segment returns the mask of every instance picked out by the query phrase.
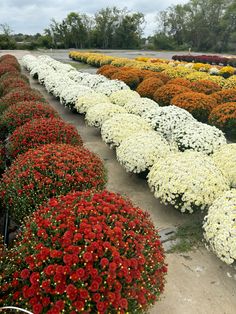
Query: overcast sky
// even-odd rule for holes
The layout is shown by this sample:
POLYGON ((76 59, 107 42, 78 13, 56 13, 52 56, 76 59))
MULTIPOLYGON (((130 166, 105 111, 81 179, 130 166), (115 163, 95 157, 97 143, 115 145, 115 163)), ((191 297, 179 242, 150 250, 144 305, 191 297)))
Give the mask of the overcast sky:
POLYGON ((119 8, 127 7, 128 10, 133 11, 139 11, 145 13, 146 26, 144 32, 145 35, 149 35, 153 33, 156 28, 155 17, 156 19, 157 12, 162 10, 173 4, 181 4, 187 2, 187 0, 158 0, 154 1, 140 0, 123 1, 123 0, 118 1, 108 0, 110 1, 100 0, 37 0, 33 1, 27 0, 0 0, 0 24, 7 23, 13 29, 14 33, 25 33, 29 34, 42 33, 45 28, 49 25, 51 19, 53 18, 60 22, 69 13, 73 11, 75 12, 86 13, 91 15, 103 8, 110 6, 116 6, 119 8))

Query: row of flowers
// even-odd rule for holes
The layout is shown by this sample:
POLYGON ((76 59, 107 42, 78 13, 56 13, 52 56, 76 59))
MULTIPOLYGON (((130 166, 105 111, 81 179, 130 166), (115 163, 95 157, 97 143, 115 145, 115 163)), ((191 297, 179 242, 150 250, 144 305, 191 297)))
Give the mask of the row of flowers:
MULTIPOLYGON (((229 76, 234 76, 235 70, 233 66, 228 65, 226 66, 212 65, 200 62, 196 63, 192 62, 184 62, 171 60, 159 59, 154 59, 140 58, 132 59, 117 57, 113 57, 97 53, 70 51, 69 57, 76 61, 84 62, 97 67, 110 64, 117 67, 123 67, 121 66, 137 68, 143 70, 150 70, 156 72, 166 71, 175 74, 180 73, 184 76, 193 73, 202 75, 202 72, 207 72, 208 76, 217 76, 221 79, 231 77, 229 76)), ((228 81, 222 80, 222 85, 228 81)))
MULTIPOLYGON (((31 311, 35 314, 46 313, 99 313, 103 314, 113 312, 128 313, 143 313, 158 299, 164 288, 164 280, 167 270, 162 246, 158 234, 148 214, 133 206, 130 201, 116 194, 103 190, 106 183, 106 172, 102 161, 93 153, 84 148, 82 140, 74 127, 64 122, 45 100, 29 97, 31 90, 28 82, 17 99, 16 93, 18 86, 7 93, 4 87, 10 79, 9 73, 0 76, 0 81, 4 95, 0 100, 0 108, 3 104, 1 122, 2 137, 6 139, 6 144, 1 147, 6 150, 11 164, 5 171, 0 182, 0 197, 4 208, 9 210, 11 217, 22 227, 12 249, 0 250, 0 268, 1 272, 0 283, 0 306, 15 305, 31 311)), ((18 71, 14 78, 28 81, 18 71)))
MULTIPOLYGON (((79 113, 83 113, 88 124, 101 128, 101 134, 104 141, 112 147, 116 147, 117 159, 129 171, 137 173, 148 172, 148 183, 157 198, 166 204, 171 204, 183 212, 192 212, 198 209, 210 209, 220 196, 224 197, 225 193, 233 192, 236 185, 236 171, 235 164, 236 144, 227 144, 222 132, 215 128, 196 121, 187 111, 174 106, 160 107, 152 100, 140 97, 138 93, 127 88, 111 93, 92 93, 78 97, 74 107, 79 113), (214 153, 211 157, 206 155, 214 153)), ((222 212, 215 214, 219 219, 220 228, 215 229, 215 221, 211 221, 212 215, 206 216, 205 223, 206 228, 205 236, 211 247, 221 259, 228 263, 232 263, 236 258, 236 251, 232 244, 231 237, 221 237, 222 233, 232 229, 235 223, 233 219, 222 220, 222 212)), ((56 75, 53 67, 47 72, 41 72, 42 64, 52 63, 46 58, 38 58, 37 75, 46 88, 54 94, 54 89, 49 90, 48 86, 55 86, 61 83, 60 69, 56 75), (47 80, 51 76, 51 83, 47 80)), ((64 77, 83 76, 76 88, 80 89, 80 84, 88 81, 84 73, 73 73, 69 70, 69 73, 64 72, 64 77)), ((36 72, 31 57, 25 57, 24 63, 34 76, 36 72)), ((90 87, 97 81, 99 76, 88 74, 90 87)), ((234 211, 230 206, 229 211, 234 211)), ((64 89, 68 87, 65 83, 64 89)), ((97 87, 96 83, 93 92, 97 87)), ((225 206, 223 210, 226 213, 225 206)))
POLYGON ((213 64, 218 64, 216 65, 222 64, 226 66, 226 65, 230 65, 235 66, 236 64, 236 58, 228 57, 224 57, 216 55, 192 55, 188 54, 190 55, 175 55, 171 58, 174 60, 189 62, 197 62, 213 64))

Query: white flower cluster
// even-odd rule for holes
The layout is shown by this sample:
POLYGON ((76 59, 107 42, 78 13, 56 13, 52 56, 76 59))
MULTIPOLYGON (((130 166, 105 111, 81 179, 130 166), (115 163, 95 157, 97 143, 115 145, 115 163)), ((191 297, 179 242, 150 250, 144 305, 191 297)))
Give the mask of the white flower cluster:
POLYGON ((111 102, 118 105, 123 106, 129 101, 132 100, 139 98, 140 98, 140 96, 137 92, 130 90, 118 90, 120 91, 113 92, 109 97, 111 102))
POLYGON ((35 65, 37 65, 38 61, 38 60, 35 56, 31 55, 25 55, 24 57, 23 55, 22 62, 23 66, 30 72, 35 65))
POLYGON ((229 185, 230 183, 231 187, 236 188, 236 143, 232 143, 230 144, 222 145, 220 148, 213 153, 212 157, 215 163, 219 168, 222 172, 225 177, 229 180, 229 185))
POLYGON ((170 153, 171 149, 167 141, 160 135, 154 131, 141 131, 130 136, 123 140, 119 146, 116 151, 117 155, 117 159, 120 163, 125 168, 127 172, 141 173, 147 170, 156 162, 158 162, 159 158, 163 158, 167 157, 170 153))
POLYGON ((229 190, 229 186, 221 172, 216 166, 210 157, 198 152, 187 151, 187 152, 172 153, 165 158, 161 159, 153 165, 148 175, 148 184, 155 197, 160 199, 164 204, 171 204, 182 212, 187 212, 191 213, 195 210, 200 208, 202 210, 209 207, 215 199, 219 197, 223 192, 229 190))
POLYGON ((160 107, 159 106, 156 102, 148 98, 145 98, 141 97, 139 98, 135 98, 128 101, 124 106, 128 113, 135 114, 141 116, 145 113, 150 111, 151 110, 153 111, 160 107))
POLYGON ((106 103, 110 103, 109 98, 105 95, 101 93, 96 93, 94 92, 93 94, 89 93, 90 94, 85 94, 78 98, 75 105, 75 109, 80 113, 82 114, 86 113, 89 108, 94 106, 94 105, 106 103))
POLYGON ((151 127, 145 120, 138 116, 131 114, 126 113, 124 114, 117 114, 104 122, 101 129, 101 133, 103 141, 108 144, 112 147, 116 147, 119 146, 122 141, 130 135, 142 130, 143 131, 147 131, 152 129, 151 127))
POLYGON ((78 99, 84 95, 96 95, 96 93, 90 88, 85 86, 79 85, 74 82, 70 85, 61 92, 60 96, 60 100, 61 104, 62 104, 69 107, 70 109, 74 108, 75 105, 78 99))
POLYGON ((209 74, 212 75, 218 75, 220 71, 219 69, 215 67, 211 67, 209 71, 209 74))
POLYGON ((179 148, 179 150, 183 151, 188 150, 192 150, 205 153, 206 154, 212 154, 216 150, 222 145, 226 144, 226 139, 222 131, 217 128, 200 122, 192 122, 183 124, 179 124, 179 127, 173 130, 172 136, 172 140, 176 142, 179 148))
POLYGON ((103 103, 99 103, 95 105, 94 105, 88 109, 86 114, 85 119, 88 125, 100 128, 104 122, 112 117, 117 114, 127 113, 127 111, 122 107, 112 103, 107 102, 103 103))
POLYGON ((180 128, 181 126, 190 123, 188 122, 196 121, 191 114, 187 111, 181 108, 179 108, 175 106, 167 106, 165 107, 159 107, 158 110, 153 110, 147 111, 142 114, 142 117, 150 123, 154 129, 161 133, 166 139, 171 140, 173 131, 180 128))
POLYGON ((204 224, 203 226, 204 232, 204 236, 206 240, 209 244, 210 249, 223 261, 228 264, 233 264, 236 260, 236 188, 226 192, 222 196, 215 200, 213 204, 209 207, 208 213, 204 220, 204 224))
POLYGON ((110 96, 113 92, 121 90, 128 90, 130 89, 129 86, 124 83, 124 82, 116 80, 112 80, 106 79, 108 80, 98 85, 97 86, 95 89, 96 92, 99 92, 104 94, 108 96, 110 96))

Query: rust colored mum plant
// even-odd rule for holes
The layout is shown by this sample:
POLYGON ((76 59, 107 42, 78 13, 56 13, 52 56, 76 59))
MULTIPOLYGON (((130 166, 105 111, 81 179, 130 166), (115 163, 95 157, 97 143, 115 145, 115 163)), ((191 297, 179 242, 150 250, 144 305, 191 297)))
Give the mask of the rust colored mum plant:
POLYGON ((212 98, 213 96, 216 100, 218 104, 220 104, 230 102, 236 102, 236 89, 232 88, 233 89, 222 90, 218 92, 212 94, 212 98))
POLYGON ((83 142, 75 127, 71 125, 66 123, 59 118, 42 118, 38 119, 32 120, 17 128, 15 130, 9 138, 7 148, 8 155, 10 159, 14 159, 19 154, 23 153, 27 151, 31 148, 35 148, 41 145, 53 143, 58 144, 62 143, 69 144, 75 146, 82 146, 83 142))
POLYGON ((145 69, 146 73, 144 77, 144 79, 151 78, 151 77, 154 78, 152 77, 159 78, 165 85, 170 79, 170 77, 169 76, 165 74, 160 72, 157 72, 146 70, 145 69))
POLYGON ((198 80, 200 81, 196 81, 192 82, 190 87, 193 91, 206 94, 208 95, 216 92, 221 91, 221 86, 220 86, 216 83, 211 81, 205 80, 198 80))
POLYGON ((153 96, 153 99, 161 106, 165 106, 170 105, 172 98, 176 97, 175 96, 185 92, 190 92, 192 91, 188 88, 183 86, 172 84, 167 84, 161 87, 156 90, 153 96))
POLYGON ((46 102, 46 101, 40 92, 36 90, 27 88, 22 90, 23 89, 19 88, 13 90, 6 95, 4 97, 0 98, 0 114, 1 114, 8 108, 12 105, 23 101, 35 101, 46 102))
POLYGON ((95 193, 88 191, 83 193, 79 192, 56 198, 50 199, 46 205, 39 208, 27 222, 16 242, 15 248, 8 252, 8 256, 2 258, 5 268, 1 270, 2 277, 0 281, 2 289, 2 297, 0 297, 0 306, 14 304, 31 311, 35 314, 45 313, 52 314, 97 313, 101 314, 110 313, 146 313, 151 305, 158 300, 163 291, 167 269, 163 250, 158 233, 150 219, 149 215, 140 209, 135 207, 127 200, 116 194, 106 191, 95 193))
POLYGON ((131 89, 135 89, 138 85, 140 82, 140 78, 135 71, 123 69, 119 69, 119 71, 115 72, 111 77, 112 80, 116 80, 114 79, 120 80, 127 84, 131 89))
POLYGON ((1 140, 0 142, 0 173, 2 173, 5 169, 5 165, 6 155, 4 143, 1 140))
POLYGON ((111 79, 112 75, 119 71, 119 69, 118 68, 114 66, 109 64, 110 65, 105 65, 101 67, 97 70, 97 74, 100 74, 105 76, 106 77, 111 79))
POLYGON ((56 110, 46 103, 41 102, 37 101, 24 101, 26 102, 21 102, 11 106, 5 110, 0 118, 0 130, 1 134, 5 137, 8 133, 12 133, 16 128, 34 119, 45 118, 60 118, 56 110))
POLYGON ((209 123, 217 127, 223 131, 230 138, 235 140, 236 138, 236 102, 227 102, 229 103, 224 103, 217 106, 211 111, 209 118, 209 123))
POLYGON ((143 80, 143 82, 139 84, 136 90, 139 94, 143 97, 151 98, 152 99, 155 92, 158 88, 164 85, 163 81, 160 79, 155 77, 151 77, 143 80))
POLYGON ((171 84, 178 85, 190 88, 191 90, 191 82, 188 80, 184 78, 178 77, 180 78, 176 78, 169 80, 167 84, 171 84))
POLYGON ((49 198, 58 195, 64 195, 71 191, 81 191, 89 189, 103 189, 106 181, 105 169, 102 162, 97 155, 81 147, 77 147, 66 144, 54 144, 42 145, 35 149, 31 149, 25 153, 18 156, 16 159, 3 175, 0 187, 0 195, 4 208, 8 209, 14 221, 19 222, 33 211, 39 205, 49 198))
POLYGON ((206 95, 202 93, 190 92, 186 92, 175 96, 171 101, 171 104, 177 106, 186 110, 192 114, 194 118, 195 118, 201 122, 207 122, 208 118, 209 115, 211 111, 217 104, 216 100, 212 97, 208 95, 206 95))
POLYGON ((0 63, 0 77, 6 73, 10 73, 9 72, 13 73, 17 73, 18 71, 15 66, 14 66, 10 64, 0 63))
POLYGON ((13 72, 8 72, 10 73, 6 73, 0 77, 0 83, 1 85, 4 81, 8 81, 14 79, 12 80, 17 79, 22 79, 29 83, 29 81, 28 77, 18 72, 14 73, 16 72, 11 73, 13 72))
POLYGON ((0 91, 2 90, 2 96, 4 96, 13 90, 16 89, 20 88, 21 89, 29 89, 29 85, 26 81, 22 80, 18 79, 20 80, 15 79, 17 80, 10 82, 7 84, 6 83, 4 88, 3 89, 0 84, 0 91))

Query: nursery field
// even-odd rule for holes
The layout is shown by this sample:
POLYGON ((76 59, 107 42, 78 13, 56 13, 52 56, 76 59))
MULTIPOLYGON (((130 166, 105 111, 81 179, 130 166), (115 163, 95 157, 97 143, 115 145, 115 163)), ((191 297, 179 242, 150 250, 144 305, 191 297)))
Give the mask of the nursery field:
MULTIPOLYGON (((117 159, 115 151, 105 144, 104 139, 109 137, 110 133, 103 129, 103 140, 102 142, 100 129, 88 125, 93 117, 86 122, 84 116, 69 109, 70 105, 63 106, 53 95, 48 93, 44 86, 30 76, 28 71, 22 67, 22 73, 29 78, 30 87, 40 92, 42 96, 64 121, 74 126, 81 138, 77 138, 79 146, 81 140, 89 151, 98 155, 103 162, 107 171, 107 180, 106 189, 129 198, 133 204, 148 212, 154 225, 158 230, 166 250, 165 261, 168 265, 165 287, 160 299, 149 311, 150 314, 186 314, 190 313, 197 314, 223 314, 234 314, 236 307, 236 269, 235 264, 227 265, 214 254, 206 249, 204 243, 199 240, 193 250, 184 251, 181 245, 172 251, 168 251, 173 244, 178 244, 178 240, 167 241, 171 232, 182 225, 194 227, 202 218, 202 214, 195 212, 190 215, 182 213, 170 205, 163 205, 151 192, 145 179, 133 172, 126 172, 117 159)), ((72 63, 68 56, 68 51, 46 52, 51 57, 59 61, 67 63, 72 63)), ((108 51, 109 55, 135 58, 146 53, 138 51, 129 52, 125 51, 108 51)), ((17 136, 13 149, 8 151, 10 158, 14 159, 21 149, 26 148, 17 146, 17 136)), ((172 53, 161 53, 147 52, 148 56, 171 59, 172 53)), ((86 73, 96 73, 96 69, 88 65, 81 65, 78 69, 86 73)), ((21 65, 23 56, 29 53, 24 51, 12 51, 11 54, 16 56, 21 65)), ((107 144, 116 145, 116 138, 107 139, 107 144)), ((63 99, 73 99, 71 95, 65 94, 63 99)), ((145 125, 139 125, 145 130, 151 132, 145 125)), ((189 211, 190 206, 186 205, 185 212, 189 211)), ((30 54, 37 56, 43 53, 34 53, 30 54)), ((191 237, 189 230, 185 237, 191 237)), ((23 132, 31 133, 27 129, 23 132)), ((32 128, 41 127, 32 125, 32 128)), ((0 52, 0 57, 5 53, 0 52)), ((19 139, 23 137, 20 133, 19 139)), ((165 145, 160 143, 164 149, 165 145)), ((217 181, 213 183, 217 186, 217 181)), ((218 190, 214 193, 222 192, 218 190)))

